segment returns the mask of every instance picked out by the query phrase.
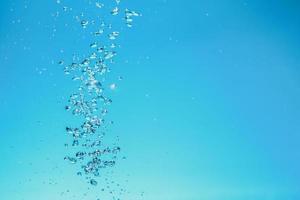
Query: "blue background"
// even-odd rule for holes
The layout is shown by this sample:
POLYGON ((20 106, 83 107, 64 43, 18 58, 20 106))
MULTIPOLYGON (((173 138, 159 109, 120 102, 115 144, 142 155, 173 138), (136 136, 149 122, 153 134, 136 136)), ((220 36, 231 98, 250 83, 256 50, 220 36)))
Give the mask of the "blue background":
MULTIPOLYGON (((117 89, 112 92, 113 101, 109 116, 115 123, 110 132, 110 136, 119 135, 123 154, 128 158, 119 163, 112 178, 129 191, 122 199, 155 200, 233 200, 237 199, 274 200, 300 200, 300 19, 300 2, 290 0, 249 1, 231 0, 192 0, 188 1, 170 0, 124 0, 124 6, 140 11, 144 16, 135 19, 133 29, 121 31, 119 56, 109 76, 113 82, 120 74, 125 80, 117 82, 117 89)), ((64 162, 63 158, 68 151, 63 145, 68 139, 63 129, 72 117, 62 109, 75 87, 74 83, 64 75, 62 68, 56 64, 61 59, 70 59, 73 52, 85 53, 90 41, 80 26, 67 14, 54 18, 53 13, 62 11, 55 1, 27 0, 7 0, 0 3, 0 171, 0 200, 61 200, 96 199, 97 188, 89 188, 85 181, 76 176, 76 168, 64 162)), ((71 2, 68 6, 89 12, 88 1, 71 2)), ((95 17, 99 14, 91 10, 90 16, 95 17)))

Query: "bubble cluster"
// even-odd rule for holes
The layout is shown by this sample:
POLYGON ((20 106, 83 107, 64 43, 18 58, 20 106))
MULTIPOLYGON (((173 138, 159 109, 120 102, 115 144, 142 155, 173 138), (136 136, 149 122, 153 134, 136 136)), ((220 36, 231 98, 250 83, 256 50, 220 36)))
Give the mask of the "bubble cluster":
MULTIPOLYGON (((72 62, 69 64, 62 60, 58 62, 58 65, 63 66, 64 73, 69 76, 72 81, 76 82, 77 88, 69 97, 65 110, 73 115, 80 123, 74 126, 66 126, 65 131, 72 139, 70 143, 64 146, 72 148, 71 152, 64 159, 70 164, 78 166, 77 176, 84 176, 90 186, 98 186, 99 181, 105 169, 115 167, 121 149, 115 141, 113 144, 104 144, 104 139, 107 132, 107 128, 113 121, 108 122, 106 119, 112 100, 106 93, 106 89, 115 90, 117 85, 114 82, 106 87, 104 82, 117 55, 118 39, 121 35, 119 30, 114 30, 112 24, 107 24, 103 19, 99 27, 91 19, 81 19, 79 25, 83 30, 87 30, 93 35, 94 41, 87 44, 87 49, 91 52, 87 55, 73 55, 72 62)), ((120 0, 115 0, 108 7, 113 7, 107 14, 111 16, 119 16, 122 12, 124 17, 120 17, 120 21, 125 19, 125 25, 131 28, 133 21, 133 17, 141 16, 137 12, 126 9, 120 9, 120 0)), ((100 2, 95 2, 94 6, 98 9, 102 9, 107 5, 100 2)), ((117 79, 122 80, 121 76, 117 79)), ((67 6, 62 5, 64 9, 67 6)), ((60 6, 63 3, 59 2, 60 6)))
POLYGON ((132 27, 133 23, 133 19, 134 17, 138 17, 142 15, 141 14, 135 11, 127 9, 125 9, 125 17, 126 23, 128 27, 132 27))

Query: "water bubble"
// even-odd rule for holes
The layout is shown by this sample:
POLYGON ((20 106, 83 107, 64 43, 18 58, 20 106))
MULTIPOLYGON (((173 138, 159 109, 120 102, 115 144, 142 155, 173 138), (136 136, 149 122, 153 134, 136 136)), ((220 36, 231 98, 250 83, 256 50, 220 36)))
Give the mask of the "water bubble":
POLYGON ((106 52, 105 55, 104 59, 105 57, 106 61, 108 59, 112 59, 116 54, 116 52, 112 51, 113 52, 109 51, 111 52, 106 52))
POLYGON ((64 158, 64 160, 68 160, 71 164, 75 164, 77 162, 76 158, 73 158, 68 156, 64 158))
POLYGON ((88 66, 90 62, 89 59, 84 59, 81 64, 81 65, 86 66, 88 66))
POLYGON ((79 145, 79 141, 77 140, 73 140, 72 146, 78 146, 79 145))
POLYGON ((129 17, 135 16, 136 17, 141 16, 141 14, 137 13, 139 12, 128 10, 130 9, 126 9, 125 12, 126 16, 129 17))
POLYGON ((91 178, 90 183, 91 185, 96 186, 98 184, 96 180, 92 179, 91 178))
POLYGON ((66 127, 66 131, 68 134, 72 134, 73 133, 73 129, 69 127, 66 127))
POLYGON ((95 3, 96 7, 100 8, 104 7, 104 4, 99 2, 97 2, 95 3))
POLYGON ((81 22, 81 26, 84 28, 86 28, 89 23, 87 20, 82 20, 81 22))
POLYGON ((82 77, 74 76, 72 79, 73 81, 82 80, 82 77))
POLYGON ((109 86, 111 90, 115 90, 116 88, 116 84, 114 83, 109 86))
POLYGON ((133 17, 137 17, 141 16, 141 14, 135 11, 129 10, 130 9, 125 9, 125 18, 126 24, 128 27, 132 27, 133 19, 133 17))
POLYGON ((92 53, 89 58, 92 59, 92 60, 97 58, 97 54, 96 53, 92 53))
POLYGON ((126 23, 127 25, 127 27, 131 28, 132 27, 132 23, 126 23))
POLYGON ((114 43, 110 45, 110 48, 114 49, 115 47, 116 49, 116 43, 115 45, 114 43))
POLYGON ((84 152, 77 152, 75 156, 79 159, 83 159, 85 157, 86 153, 84 152))
POLYGON ((97 47, 97 43, 95 42, 93 43, 91 43, 90 46, 92 48, 96 48, 97 47))
POLYGON ((109 38, 110 40, 114 40, 119 36, 119 32, 115 31, 109 34, 109 38))
POLYGON ((104 30, 102 29, 97 30, 99 31, 94 32, 94 35, 97 36, 103 34, 104 30))
POLYGON ((119 8, 117 7, 115 7, 111 12, 112 15, 117 15, 119 12, 119 8))
POLYGON ((103 109, 101 113, 103 114, 101 115, 105 115, 109 112, 108 111, 107 109, 103 109))

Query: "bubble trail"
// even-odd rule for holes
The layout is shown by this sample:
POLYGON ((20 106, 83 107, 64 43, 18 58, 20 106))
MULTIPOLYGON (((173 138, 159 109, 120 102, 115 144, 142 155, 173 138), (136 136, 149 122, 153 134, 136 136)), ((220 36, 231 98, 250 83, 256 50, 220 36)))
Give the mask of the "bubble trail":
MULTIPOLYGON (((69 97, 65 110, 82 122, 76 126, 66 126, 65 131, 72 139, 70 143, 64 146, 71 148, 69 155, 65 156, 64 160, 73 165, 77 166, 77 175, 86 179, 88 184, 95 187, 99 186, 101 180, 107 183, 106 188, 111 188, 110 185, 115 181, 103 180, 103 174, 109 169, 116 165, 121 149, 116 142, 107 145, 104 141, 109 125, 113 123, 112 121, 107 121, 106 117, 109 112, 109 107, 113 100, 105 93, 106 89, 115 90, 117 87, 116 82, 106 86, 104 81, 107 77, 111 66, 114 60, 117 55, 118 39, 121 35, 119 31, 112 29, 113 25, 108 23, 104 19, 99 26, 95 23, 98 19, 84 18, 86 17, 82 12, 81 18, 76 15, 77 24, 87 33, 90 32, 94 40, 86 44, 87 48, 91 52, 88 56, 84 55, 73 55, 72 63, 67 64, 62 60, 58 62, 58 66, 63 66, 63 70, 66 76, 70 76, 72 81, 76 82, 77 88, 69 97)), ((116 17, 125 22, 125 26, 132 27, 134 17, 142 16, 134 11, 127 9, 122 10, 120 7, 120 0, 111 1, 111 5, 107 5, 97 1, 94 4, 94 8, 104 10, 107 6, 107 16, 116 17), (124 15, 121 16, 122 11, 124 15)), ((115 192, 111 189, 107 191, 113 195, 113 199, 119 199, 116 195, 122 194, 125 190, 121 188, 119 192, 115 192)), ((70 8, 70 6, 63 5, 59 0, 59 4, 64 8, 70 8)), ((118 80, 123 80, 122 76, 118 76, 118 80)))

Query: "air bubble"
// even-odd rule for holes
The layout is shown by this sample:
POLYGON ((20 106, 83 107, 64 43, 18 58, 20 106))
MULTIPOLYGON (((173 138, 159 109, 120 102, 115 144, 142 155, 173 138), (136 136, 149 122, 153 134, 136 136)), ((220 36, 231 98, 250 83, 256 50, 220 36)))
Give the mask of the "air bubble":
POLYGON ((115 31, 109 34, 109 38, 110 40, 114 40, 119 36, 119 32, 115 31))
POLYGON ((82 20, 81 22, 81 26, 84 28, 86 28, 89 23, 87 20, 82 20))
POLYGON ((111 12, 112 15, 118 15, 119 11, 119 8, 117 7, 115 7, 111 12))
POLYGON ((95 3, 96 7, 100 8, 104 7, 104 4, 99 2, 97 2, 95 3))

